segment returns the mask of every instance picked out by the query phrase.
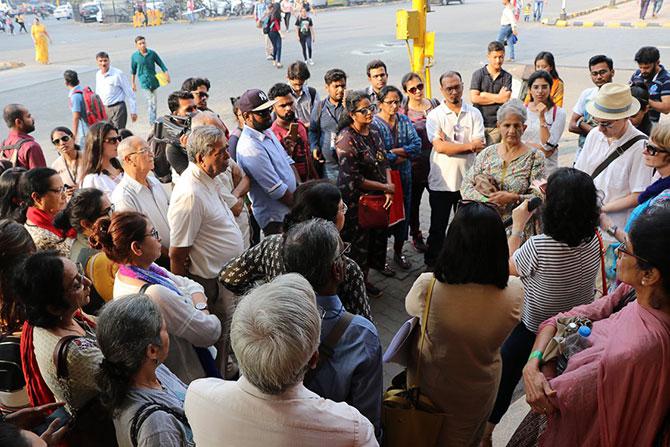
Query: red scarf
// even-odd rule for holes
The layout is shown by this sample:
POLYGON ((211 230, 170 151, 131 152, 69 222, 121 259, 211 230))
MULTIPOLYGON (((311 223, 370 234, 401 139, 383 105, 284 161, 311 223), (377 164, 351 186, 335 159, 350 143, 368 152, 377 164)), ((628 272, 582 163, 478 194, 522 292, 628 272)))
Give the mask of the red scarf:
MULTIPOLYGON (((55 402, 55 397, 45 382, 40 372, 34 351, 33 336, 33 326, 26 321, 23 325, 20 344, 20 350, 24 377, 26 384, 26 389, 32 407, 55 402)), ((95 323, 83 315, 80 310, 75 313, 75 319, 87 323, 91 328, 95 328, 95 323)))
POLYGON ((29 207, 27 210, 27 219, 38 227, 45 229, 62 238, 70 238, 74 239, 77 235, 76 231, 72 228, 64 234, 62 230, 56 228, 53 224, 54 218, 49 214, 34 207, 29 207))

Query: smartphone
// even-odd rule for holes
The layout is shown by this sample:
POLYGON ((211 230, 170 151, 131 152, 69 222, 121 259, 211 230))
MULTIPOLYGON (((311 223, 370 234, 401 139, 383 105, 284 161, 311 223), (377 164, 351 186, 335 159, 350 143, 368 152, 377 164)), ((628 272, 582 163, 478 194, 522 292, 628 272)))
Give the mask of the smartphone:
POLYGON ((289 129, 288 133, 291 138, 297 138, 298 136, 298 123, 297 123, 294 122, 289 125, 289 129))

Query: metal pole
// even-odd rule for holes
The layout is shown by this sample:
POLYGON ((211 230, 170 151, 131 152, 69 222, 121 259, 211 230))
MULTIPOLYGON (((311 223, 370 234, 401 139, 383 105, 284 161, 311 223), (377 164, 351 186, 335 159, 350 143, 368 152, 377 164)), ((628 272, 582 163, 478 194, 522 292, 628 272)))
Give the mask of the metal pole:
POLYGON ((412 65, 412 71, 413 71, 422 75, 428 88, 426 92, 428 97, 430 88, 428 84, 428 80, 426 76, 425 63, 425 50, 426 30, 427 8, 427 0, 412 0, 412 5, 414 10, 419 12, 419 23, 418 38, 413 40, 412 65))
MULTIPOLYGON (((567 20, 566 7, 566 0, 562 0, 561 7, 560 20, 567 20)), ((610 0, 612 1, 614 0, 610 0)))

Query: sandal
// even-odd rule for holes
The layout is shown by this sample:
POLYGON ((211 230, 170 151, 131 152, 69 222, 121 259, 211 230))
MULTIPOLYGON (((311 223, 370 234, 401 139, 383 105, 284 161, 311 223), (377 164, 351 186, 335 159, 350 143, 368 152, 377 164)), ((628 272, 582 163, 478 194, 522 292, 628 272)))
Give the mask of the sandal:
POLYGON ((388 263, 386 263, 383 269, 379 270, 380 269, 376 269, 383 275, 389 277, 394 277, 396 274, 396 272, 390 267, 388 263))

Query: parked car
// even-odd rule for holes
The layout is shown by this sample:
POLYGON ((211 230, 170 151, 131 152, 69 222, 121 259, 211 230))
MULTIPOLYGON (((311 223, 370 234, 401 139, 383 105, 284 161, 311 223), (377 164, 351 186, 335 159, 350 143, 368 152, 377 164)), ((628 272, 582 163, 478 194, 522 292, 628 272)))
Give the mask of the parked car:
POLYGON ((59 6, 54 10, 53 15, 57 20, 64 19, 72 19, 73 17, 73 10, 72 6, 68 3, 59 6))
POLYGON ((98 5, 94 3, 85 3, 80 6, 79 12, 83 22, 102 22, 102 13, 98 5))

